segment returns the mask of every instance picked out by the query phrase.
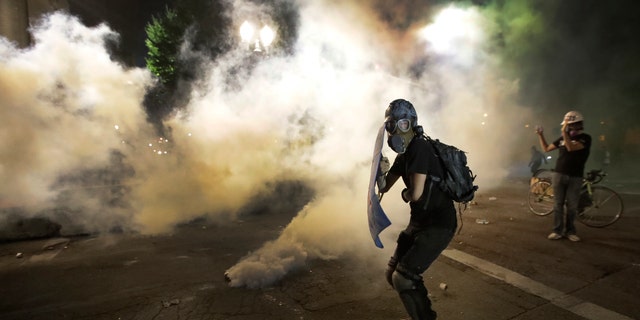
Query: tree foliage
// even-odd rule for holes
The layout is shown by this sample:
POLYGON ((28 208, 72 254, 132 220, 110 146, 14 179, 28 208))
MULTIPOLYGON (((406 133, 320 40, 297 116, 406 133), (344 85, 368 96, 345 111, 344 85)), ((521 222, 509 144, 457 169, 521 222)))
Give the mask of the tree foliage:
POLYGON ((145 29, 147 36, 145 43, 148 50, 147 55, 145 59, 147 67, 154 75, 156 75, 162 84, 168 86, 173 86, 177 83, 178 67, 178 58, 179 48, 187 25, 179 18, 178 13, 174 10, 166 8, 164 15, 157 17, 153 16, 151 22, 146 25, 145 29))

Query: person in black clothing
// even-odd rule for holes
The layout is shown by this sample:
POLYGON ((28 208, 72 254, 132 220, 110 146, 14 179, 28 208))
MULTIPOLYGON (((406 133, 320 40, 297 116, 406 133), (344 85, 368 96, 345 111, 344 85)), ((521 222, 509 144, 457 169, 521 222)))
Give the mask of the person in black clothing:
POLYGON ((409 225, 399 235, 395 251, 388 264, 386 275, 387 280, 398 293, 411 319, 436 319, 437 314, 432 308, 428 295, 428 291, 424 285, 422 275, 449 244, 457 227, 456 212, 453 201, 431 181, 430 174, 441 176, 442 170, 431 145, 424 137, 422 127, 417 125, 417 114, 411 102, 402 99, 398 99, 391 102, 385 113, 385 125, 388 137, 388 145, 398 154, 385 179, 385 184, 380 191, 386 193, 401 176, 406 187, 401 193, 401 198, 411 206, 409 225))
POLYGON ((578 211, 580 192, 583 180, 585 165, 589 156, 591 145, 591 136, 583 132, 583 117, 578 111, 570 111, 565 116, 562 122, 562 135, 551 144, 547 144, 542 127, 538 127, 536 131, 543 151, 547 152, 558 149, 559 153, 554 173, 552 177, 552 183, 555 201, 554 208, 554 226, 553 231, 547 238, 553 240, 561 239, 564 235, 570 240, 575 242, 581 240, 576 234, 574 221, 578 211), (565 219, 565 201, 566 203, 566 222, 565 219))

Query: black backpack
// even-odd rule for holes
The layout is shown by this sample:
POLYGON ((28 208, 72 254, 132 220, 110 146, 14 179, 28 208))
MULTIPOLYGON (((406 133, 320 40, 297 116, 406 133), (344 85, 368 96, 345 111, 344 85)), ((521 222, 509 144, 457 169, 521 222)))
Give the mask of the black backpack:
POLYGON ((436 156, 439 160, 444 177, 431 176, 432 180, 437 183, 440 189, 453 200, 460 203, 467 203, 473 199, 478 186, 473 184, 476 177, 467 165, 467 158, 465 152, 453 146, 441 142, 437 139, 433 140, 428 136, 422 135, 433 147, 436 156))

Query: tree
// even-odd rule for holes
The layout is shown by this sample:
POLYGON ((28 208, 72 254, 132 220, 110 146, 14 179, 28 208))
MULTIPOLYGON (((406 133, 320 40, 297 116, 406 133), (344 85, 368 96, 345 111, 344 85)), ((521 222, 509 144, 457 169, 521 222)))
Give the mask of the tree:
POLYGON ((145 99, 145 104, 150 120, 161 127, 161 120, 177 106, 186 104, 183 100, 189 97, 188 88, 193 80, 199 76, 198 66, 203 62, 199 60, 207 57, 212 60, 222 53, 227 51, 232 46, 228 42, 228 27, 231 21, 225 14, 227 9, 225 1, 195 0, 175 0, 172 8, 166 7, 165 12, 159 16, 153 16, 150 22, 144 27, 148 38, 144 41, 147 48, 147 55, 145 59, 147 67, 158 79, 158 84, 150 89, 145 99), (182 47, 186 50, 199 53, 181 56, 182 47))
POLYGON ((186 23, 180 19, 176 11, 172 10, 167 7, 163 16, 158 17, 153 16, 151 22, 146 25, 145 29, 147 36, 145 43, 148 50, 147 56, 145 59, 147 67, 159 80, 164 86, 173 87, 176 85, 178 74, 178 59, 179 47, 183 37, 186 27, 186 23))

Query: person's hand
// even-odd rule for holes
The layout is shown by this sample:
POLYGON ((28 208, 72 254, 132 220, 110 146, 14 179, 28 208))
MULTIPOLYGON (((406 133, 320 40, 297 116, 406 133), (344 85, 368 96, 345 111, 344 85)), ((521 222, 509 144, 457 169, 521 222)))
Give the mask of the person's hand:
POLYGON ((381 173, 384 175, 390 170, 390 163, 388 158, 384 156, 381 157, 380 164, 379 163, 381 173))
POLYGON ((542 126, 538 125, 537 125, 535 129, 536 134, 541 135, 543 134, 544 130, 542 126))
POLYGON ((388 158, 384 156, 382 156, 380 161, 379 164, 379 172, 376 183, 377 183, 378 189, 381 193, 387 192, 386 191, 386 175, 390 169, 390 164, 388 158))
POLYGON ((393 287, 393 285, 392 276, 395 271, 398 262, 395 256, 392 256, 389 261, 388 264, 388 265, 385 271, 385 277, 388 283, 393 287))

